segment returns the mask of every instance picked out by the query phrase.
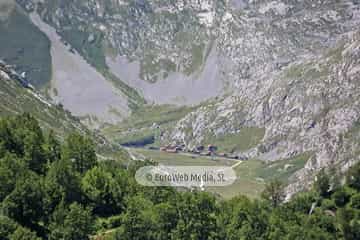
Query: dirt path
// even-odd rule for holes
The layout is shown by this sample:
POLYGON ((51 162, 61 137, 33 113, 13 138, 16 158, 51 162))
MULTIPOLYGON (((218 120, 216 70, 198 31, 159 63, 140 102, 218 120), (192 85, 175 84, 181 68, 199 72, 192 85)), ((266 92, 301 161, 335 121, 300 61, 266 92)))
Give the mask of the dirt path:
POLYGON ((232 168, 234 169, 238 166, 243 163, 243 161, 239 161, 239 162, 233 165, 232 168))

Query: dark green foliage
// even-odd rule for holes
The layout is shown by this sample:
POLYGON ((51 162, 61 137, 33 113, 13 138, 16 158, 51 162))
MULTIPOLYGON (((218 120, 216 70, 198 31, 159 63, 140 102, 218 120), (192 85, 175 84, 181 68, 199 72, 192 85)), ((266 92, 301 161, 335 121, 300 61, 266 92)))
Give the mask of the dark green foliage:
POLYGON ((7 153, 4 157, 0 159, 0 201, 2 201, 6 196, 12 192, 14 188, 15 188, 16 180, 22 177, 26 172, 26 166, 24 162, 15 155, 13 154, 7 153))
POLYGON ((319 204, 319 200, 315 193, 310 192, 308 193, 301 193, 296 195, 292 200, 292 201, 287 204, 287 207, 291 209, 292 211, 304 214, 308 214, 310 211, 313 205, 314 204, 318 205, 319 204))
POLYGON ((354 195, 351 198, 351 204, 350 204, 352 208, 360 210, 360 193, 358 193, 354 195))
POLYGON ((7 240, 10 235, 15 231, 17 227, 17 223, 13 220, 5 216, 0 216, 0 240, 7 240))
POLYGON ((24 114, 8 120, 1 120, 0 125, 0 134, 2 145, 4 150, 15 154, 19 157, 23 158, 30 169, 38 173, 43 173, 45 170, 46 158, 43 143, 44 145, 44 139, 42 131, 36 119, 28 114, 24 114))
POLYGON ((84 240, 89 239, 89 235, 94 230, 92 229, 93 223, 93 217, 91 214, 91 209, 84 207, 77 203, 73 203, 67 209, 62 203, 54 213, 52 220, 49 227, 51 232, 49 239, 58 240, 56 239, 77 240, 84 240))
POLYGON ((46 151, 47 161, 48 159, 47 164, 49 165, 54 162, 60 160, 61 156, 61 146, 58 140, 56 139, 55 134, 53 131, 50 131, 46 138, 45 151, 46 151))
POLYGON ((71 161, 75 170, 80 173, 83 174, 88 170, 95 166, 97 163, 97 159, 94 146, 92 141, 88 138, 76 133, 70 135, 67 139, 63 149, 63 158, 71 161))
POLYGON ((318 192, 320 196, 324 197, 328 197, 330 194, 330 189, 331 185, 330 178, 327 174, 323 168, 319 173, 316 178, 315 184, 314 185, 316 192, 318 192))
POLYGON ((258 201, 252 201, 245 197, 238 197, 231 200, 225 204, 225 211, 221 213, 220 217, 221 223, 224 227, 222 235, 220 239, 238 239, 240 235, 245 239, 262 239, 265 235, 267 230, 267 226, 268 216, 266 213, 267 208, 258 201))
POLYGON ((161 203, 155 206, 154 212, 156 213, 158 229, 159 229, 156 233, 156 239, 161 240, 165 240, 170 239, 172 234, 171 235, 172 230, 176 227, 177 224, 178 214, 177 210, 175 206, 168 202, 164 203, 161 203))
POLYGON ((180 196, 180 198, 176 204, 178 211, 178 221, 176 227, 173 231, 173 238, 178 239, 212 239, 216 238, 217 230, 215 211, 217 210, 215 202, 215 198, 206 193, 191 193, 187 192, 180 196))
POLYGON ((42 240, 38 237, 37 237, 36 233, 26 228, 19 226, 14 232, 14 233, 10 235, 9 239, 12 240, 42 240))
POLYGON ((343 188, 339 188, 332 196, 332 200, 333 199, 336 206, 340 207, 344 207, 349 201, 351 196, 350 193, 346 192, 347 191, 343 188))
POLYGON ((134 240, 147 239, 155 239, 155 233, 157 229, 157 221, 152 202, 140 196, 136 196, 129 199, 126 213, 124 213, 122 221, 122 227, 117 233, 116 239, 134 240))
POLYGON ((82 189, 84 193, 91 201, 95 206, 95 212, 101 215, 109 215, 116 214, 120 212, 123 206, 122 206, 125 189, 125 186, 116 180, 121 180, 121 177, 119 178, 114 177, 111 173, 106 171, 100 167, 95 167, 86 173, 81 182, 82 189))
POLYGON ((275 207, 276 207, 284 200, 285 196, 284 192, 283 191, 283 183, 276 179, 275 180, 271 180, 265 187, 265 189, 262 194, 262 197, 266 200, 270 201, 272 206, 275 207))
POLYGON ((358 164, 354 166, 348 171, 347 178, 347 184, 351 187, 357 190, 358 191, 360 191, 360 163, 358 163, 358 164))
POLYGON ((42 191, 42 188, 39 177, 34 173, 29 173, 28 175, 21 178, 16 183, 15 189, 3 200, 2 205, 3 210, 7 215, 23 225, 27 226, 31 226, 36 225, 38 221, 42 218, 43 214, 43 199, 44 195, 42 191))
POLYGON ((46 193, 46 197, 45 204, 48 210, 51 211, 62 201, 66 203, 71 203, 75 201, 80 201, 81 199, 80 178, 79 174, 73 170, 70 160, 62 159, 51 164, 51 166, 45 178, 45 185, 44 189, 46 193))

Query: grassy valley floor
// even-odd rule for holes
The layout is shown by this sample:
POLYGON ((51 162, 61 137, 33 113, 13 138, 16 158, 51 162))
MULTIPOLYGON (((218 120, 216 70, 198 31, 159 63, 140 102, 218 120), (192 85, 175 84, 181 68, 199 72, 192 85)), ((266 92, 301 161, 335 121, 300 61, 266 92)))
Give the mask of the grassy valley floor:
POLYGON ((288 183, 292 174, 304 167, 307 161, 310 157, 310 154, 299 155, 295 157, 271 163, 266 163, 262 161, 254 159, 244 161, 221 158, 201 156, 196 156, 184 153, 175 154, 141 148, 132 148, 128 150, 135 156, 141 159, 149 159, 164 165, 181 166, 233 166, 237 174, 237 179, 234 184, 226 187, 210 187, 206 190, 222 197, 222 198, 229 199, 238 195, 245 195, 251 198, 259 198, 267 182, 273 179, 278 179, 285 183, 288 183))

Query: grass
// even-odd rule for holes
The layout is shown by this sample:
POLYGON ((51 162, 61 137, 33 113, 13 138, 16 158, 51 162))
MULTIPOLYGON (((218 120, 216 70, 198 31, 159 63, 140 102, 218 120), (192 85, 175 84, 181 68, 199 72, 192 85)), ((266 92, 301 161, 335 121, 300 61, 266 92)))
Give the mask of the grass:
POLYGON ((307 79, 314 80, 328 76, 330 73, 330 65, 335 64, 339 64, 343 58, 342 54, 345 49, 345 44, 341 41, 337 46, 329 50, 323 55, 323 59, 327 59, 327 63, 321 64, 320 63, 318 68, 313 67, 318 64, 316 61, 314 61, 307 63, 294 65, 288 68, 285 72, 285 79, 307 79))
POLYGON ((105 57, 105 50, 103 42, 103 37, 102 33, 98 32, 94 32, 92 33, 95 39, 92 43, 88 42, 89 33, 85 31, 79 31, 74 25, 71 29, 67 29, 60 32, 60 36, 65 40, 70 43, 72 47, 73 47, 93 66, 98 69, 106 69, 107 67, 105 57))
POLYGON ((164 165, 187 166, 231 166, 237 162, 229 160, 223 159, 212 159, 211 157, 199 156, 194 157, 189 155, 179 154, 168 153, 155 150, 151 150, 139 148, 140 149, 130 149, 134 152, 154 161, 155 162, 160 163, 164 165))
POLYGON ((238 178, 236 180, 232 185, 224 187, 212 187, 207 190, 209 191, 218 194, 225 199, 229 199, 238 195, 245 195, 251 198, 258 198, 263 190, 265 185, 264 181, 257 179, 257 173, 260 169, 265 168, 263 162, 256 160, 250 160, 244 162, 238 166, 235 170, 238 178))
POLYGON ((32 84, 37 87, 42 87, 51 80, 51 66, 50 43, 49 39, 35 26, 31 22, 27 15, 18 7, 16 7, 5 21, 0 21, 0 57, 9 64, 16 65, 16 70, 19 72, 27 72, 27 77, 32 84))
POLYGON ((252 148, 259 144, 263 138, 265 133, 265 129, 252 127, 247 128, 242 128, 239 133, 233 134, 228 134, 221 136, 217 137, 213 136, 207 137, 204 144, 210 144, 214 145, 218 147, 218 151, 223 152, 229 153, 237 150, 244 151, 252 148))
POLYGON ((294 65, 288 68, 285 72, 284 78, 289 79, 298 79, 311 80, 315 80, 328 76, 330 73, 330 69, 328 65, 324 64, 317 66, 319 67, 314 67, 316 66, 316 62, 310 62, 310 63, 294 65))
POLYGON ((267 181, 271 180, 272 179, 278 179, 286 183, 290 176, 296 172, 304 167, 306 163, 310 158, 311 154, 309 153, 304 153, 289 159, 273 162, 275 163, 268 164, 267 163, 266 168, 260 168, 258 172, 257 173, 257 177, 261 178, 267 181))
POLYGON ((204 58, 205 44, 201 44, 199 45, 194 45, 193 44, 191 53, 192 57, 191 60, 191 64, 184 69, 185 74, 189 76, 190 75, 194 73, 201 68, 202 64, 203 66, 204 58))
POLYGON ((28 90, 22 87, 14 80, 7 81, 0 79, 1 82, 0 87, 1 96, 0 97, 0 116, 10 116, 26 112, 31 113, 34 117, 38 119, 45 131, 49 130, 53 130, 57 135, 62 137, 66 136, 69 132, 76 131, 88 132, 88 130, 80 124, 77 118, 75 118, 58 106, 49 106, 45 104, 32 95, 28 90))
POLYGON ((128 142, 141 141, 148 139, 150 137, 156 137, 159 133, 159 132, 169 128, 169 127, 195 109, 195 107, 178 107, 171 105, 143 105, 134 111, 131 116, 118 125, 105 127, 102 131, 104 135, 117 142, 123 144, 128 142), (160 126, 160 129, 156 129, 152 128, 153 124, 160 126))
POLYGON ((326 53, 325 57, 330 59, 330 63, 336 64, 341 62, 343 58, 342 54, 345 49, 345 44, 342 42, 340 42, 336 47, 331 49, 326 53))
POLYGON ((229 199, 236 196, 241 194, 247 196, 251 198, 259 198, 262 191, 264 190, 266 182, 268 182, 273 179, 278 179, 287 184, 291 175, 292 175, 299 170, 304 167, 311 155, 309 153, 305 153, 286 160, 276 161, 276 162, 267 164, 261 161, 257 160, 252 160, 246 161, 241 164, 235 169, 238 177, 234 184, 226 187, 217 187, 209 188, 209 191, 218 194, 224 198, 229 199), (288 164, 288 168, 284 167, 288 164))
POLYGON ((106 68, 107 69, 97 69, 98 71, 127 97, 128 101, 128 105, 131 110, 136 111, 145 105, 146 103, 145 99, 133 88, 132 88, 117 77, 106 68))
MULTIPOLYGON (((251 198, 259 198, 261 193, 264 189, 266 183, 273 179, 278 179, 285 183, 285 184, 289 182, 289 178, 296 172, 304 167, 311 155, 310 153, 305 153, 291 158, 270 163, 266 163, 262 161, 253 159, 253 160, 244 161, 234 169, 236 172, 238 178, 232 185, 224 187, 209 187, 207 191, 220 195, 222 198, 229 199, 238 195, 245 195, 251 198)), ((222 159, 216 159, 215 161, 208 157, 204 157, 200 156, 195 158, 181 154, 175 154, 139 148, 140 149, 132 149, 132 151, 156 162, 166 165, 191 166, 233 166, 237 161, 222 159)))

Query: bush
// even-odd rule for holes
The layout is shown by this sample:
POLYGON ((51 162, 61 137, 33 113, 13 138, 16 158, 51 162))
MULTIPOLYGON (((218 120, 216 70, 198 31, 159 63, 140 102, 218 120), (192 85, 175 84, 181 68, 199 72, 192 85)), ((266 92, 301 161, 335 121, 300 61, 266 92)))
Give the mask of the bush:
POLYGON ((352 208, 359 209, 360 211, 360 193, 358 193, 356 194, 351 197, 350 205, 352 208))
POLYGON ((109 223, 109 228, 116 228, 121 226, 122 220, 122 216, 120 215, 116 216, 113 216, 108 219, 109 223))
POLYGON ((324 199, 321 204, 321 207, 325 210, 336 210, 337 207, 336 206, 335 202, 332 200, 328 199, 324 199))
POLYGON ((332 195, 332 199, 333 199, 336 206, 340 207, 344 207, 349 201, 351 196, 345 189, 342 188, 338 190, 332 195))
POLYGON ((10 239, 13 240, 41 240, 41 239, 37 237, 36 233, 33 232, 26 228, 20 226, 20 227, 17 228, 14 233, 10 235, 10 239))
POLYGON ((347 184, 351 187, 357 190, 358 191, 360 191, 360 162, 349 169, 347 176, 347 184))
POLYGON ((9 218, 5 216, 0 216, 0 240, 7 239, 7 237, 13 233, 16 230, 17 226, 16 222, 9 218))

